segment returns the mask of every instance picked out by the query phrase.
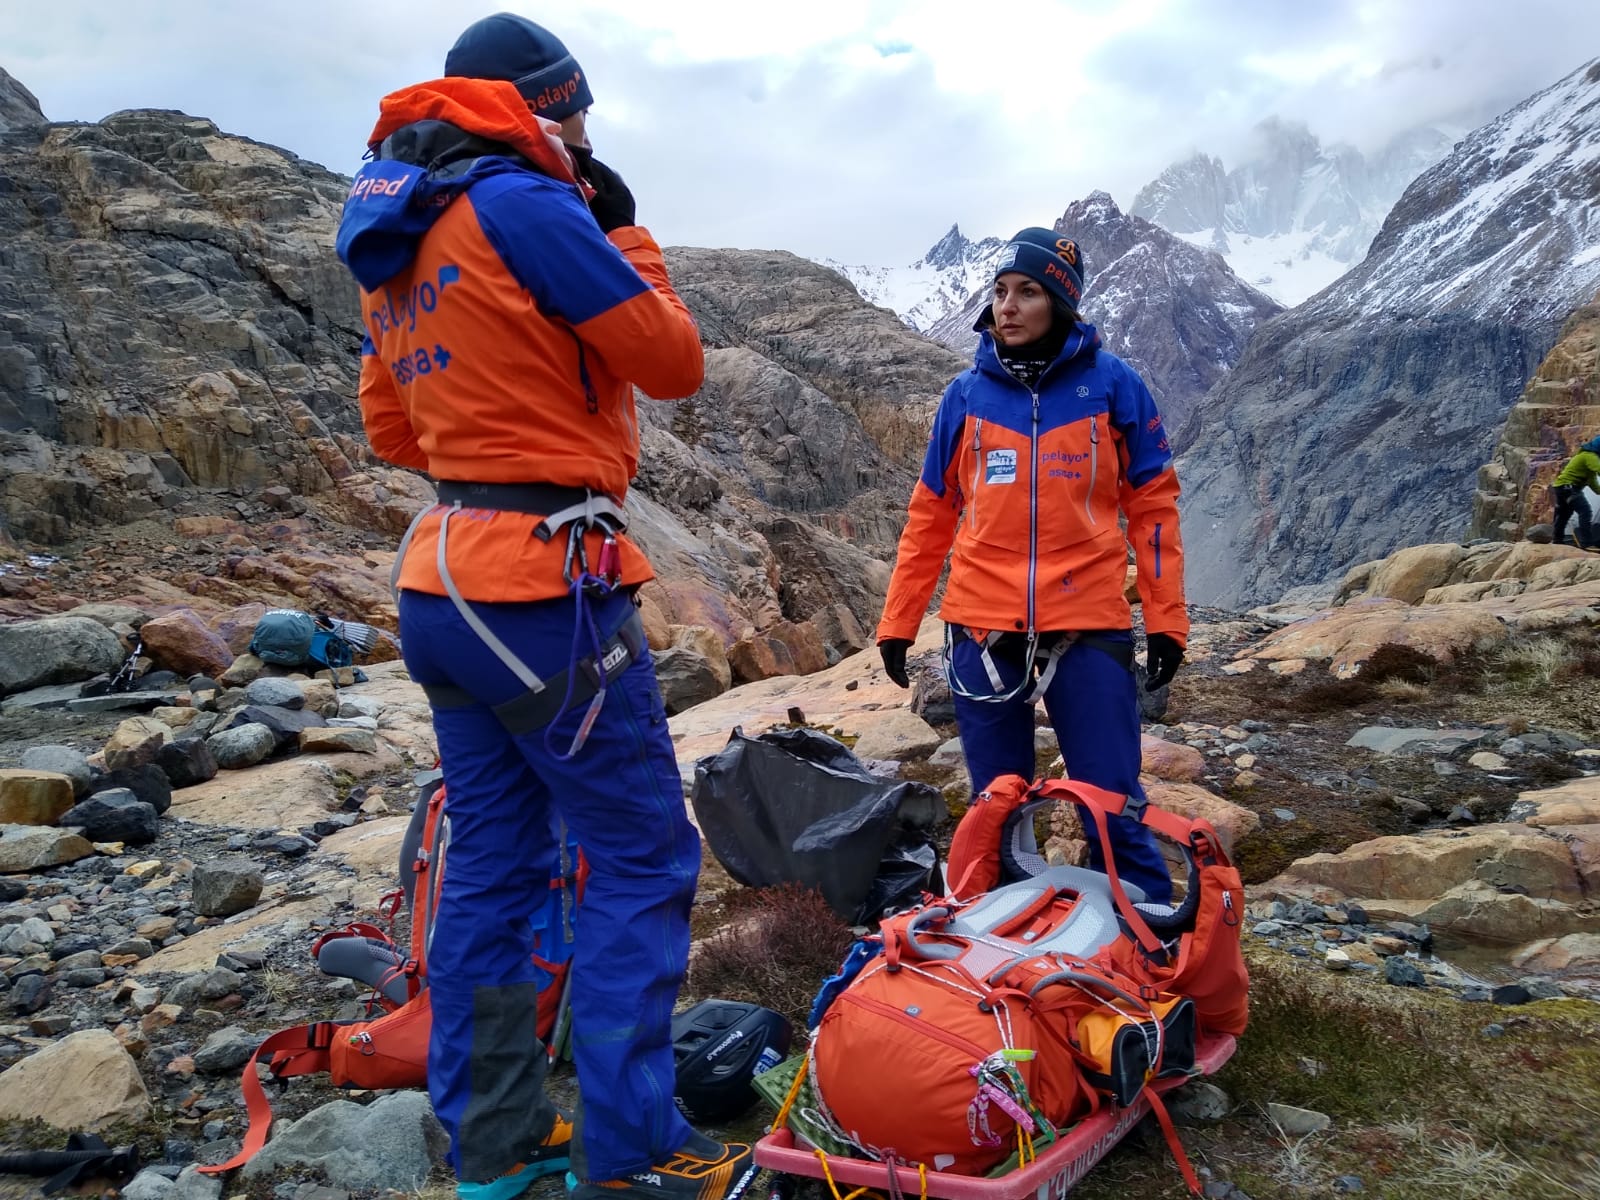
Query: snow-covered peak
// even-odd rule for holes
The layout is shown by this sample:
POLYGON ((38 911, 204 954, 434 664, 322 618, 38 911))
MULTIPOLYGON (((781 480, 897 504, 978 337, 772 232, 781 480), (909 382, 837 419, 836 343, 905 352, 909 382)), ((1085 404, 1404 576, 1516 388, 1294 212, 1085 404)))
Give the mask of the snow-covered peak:
POLYGON ((1296 304, 1326 287, 1363 258, 1383 219, 1408 182, 1448 150, 1450 137, 1434 127, 1409 131, 1369 158, 1347 144, 1324 146, 1303 124, 1272 118, 1255 127, 1252 148, 1243 162, 1227 171, 1220 159, 1200 153, 1174 164, 1139 192, 1130 211, 1165 227, 1191 244, 1223 254, 1241 278, 1283 303, 1296 304))
POLYGON ((972 242, 954 223, 948 232, 935 243, 924 256, 908 266, 894 267, 843 264, 826 258, 821 262, 845 276, 867 302, 891 309, 916 330, 925 332, 954 308, 959 308, 974 289, 989 282, 989 271, 1004 242, 995 236, 972 242))
POLYGON ((1458 314, 1530 324, 1559 322, 1574 305, 1600 288, 1600 59, 1595 59, 1457 143, 1452 152, 1408 186, 1384 223, 1365 262, 1342 283, 1314 301, 1318 313, 1458 314))

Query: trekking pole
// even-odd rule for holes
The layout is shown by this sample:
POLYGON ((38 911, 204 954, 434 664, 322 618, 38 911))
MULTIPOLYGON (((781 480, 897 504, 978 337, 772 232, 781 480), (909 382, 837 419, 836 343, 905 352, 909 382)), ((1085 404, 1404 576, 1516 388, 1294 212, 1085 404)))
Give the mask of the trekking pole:
POLYGON ((51 1177, 40 1187, 43 1194, 50 1195, 99 1176, 128 1179, 138 1172, 140 1160, 137 1148, 130 1146, 110 1148, 97 1135, 73 1133, 69 1136, 66 1148, 60 1151, 33 1151, 0 1155, 0 1173, 51 1177))

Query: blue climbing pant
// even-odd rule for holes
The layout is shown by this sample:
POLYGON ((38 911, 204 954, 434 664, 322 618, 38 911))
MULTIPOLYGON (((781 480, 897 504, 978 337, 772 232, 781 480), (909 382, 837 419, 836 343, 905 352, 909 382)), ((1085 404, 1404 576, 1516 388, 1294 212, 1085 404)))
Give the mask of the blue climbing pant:
MULTIPOLYGON (((700 864, 700 839, 688 820, 653 663, 647 653, 610 684, 594 726, 575 757, 562 762, 589 705, 580 702, 547 729, 513 736, 490 709, 523 693, 524 686, 465 622, 449 598, 407 590, 400 595, 400 625, 406 668, 418 684, 464 688, 477 703, 432 709, 446 789, 450 839, 428 965, 433 1013, 427 1080, 434 1109, 451 1137, 450 1162, 462 1182, 487 1182, 511 1170, 549 1135, 556 1114, 543 1089, 546 1059, 535 1025, 541 973, 531 960, 536 940, 549 935, 550 879, 560 869, 557 830, 563 824, 585 855, 590 873, 577 915, 570 979, 573 1054, 581 1097, 573 1166, 581 1179, 614 1180, 668 1159, 692 1134, 675 1105, 670 1019, 688 959, 690 911, 700 864)), ((474 603, 471 608, 532 671, 547 680, 567 669, 573 654, 575 601, 566 599, 529 603, 474 603)), ((602 640, 636 611, 626 594, 587 602, 602 640)))
MULTIPOLYGON (((1141 757, 1140 715, 1133 672, 1131 633, 1096 632, 1093 639, 1128 647, 1125 657, 1088 642, 1074 642, 1063 654, 1043 700, 1065 762, 1067 777, 1143 799, 1139 776, 1141 757)), ((1022 697, 1006 701, 971 700, 957 693, 953 697, 959 735, 975 795, 1001 775, 1015 774, 1031 780, 1036 777, 1033 705, 1022 697)), ((1110 840, 1120 878, 1143 889, 1150 902, 1169 903, 1173 894, 1170 876, 1153 834, 1133 818, 1118 816, 1108 818, 1110 840)), ((952 669, 963 690, 980 694, 993 689, 978 642, 958 635, 952 647, 952 669)), ((1025 667, 1024 656, 997 648, 990 653, 1004 693, 1020 683, 1025 667)), ((1102 852, 1091 818, 1083 816, 1092 867, 1105 870, 1102 852)))

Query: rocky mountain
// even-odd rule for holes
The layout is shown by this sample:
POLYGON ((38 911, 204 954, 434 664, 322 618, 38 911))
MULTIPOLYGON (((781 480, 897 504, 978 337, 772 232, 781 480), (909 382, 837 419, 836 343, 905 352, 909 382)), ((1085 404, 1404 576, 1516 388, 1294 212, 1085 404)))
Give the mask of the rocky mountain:
POLYGON ((1324 146, 1303 124, 1271 118, 1254 130, 1254 153, 1230 170, 1216 157, 1201 153, 1171 166, 1139 192, 1130 210, 1195 244, 1220 252, 1242 279, 1286 305, 1295 305, 1329 284, 1364 257, 1384 218, 1407 185, 1449 150, 1451 138, 1431 126, 1406 132, 1369 158, 1350 145, 1324 146))
POLYGON ((868 302, 895 311, 912 328, 924 332, 965 302, 974 289, 986 283, 988 269, 1005 242, 993 236, 974 242, 961 233, 958 225, 954 225, 924 256, 908 266, 890 267, 842 264, 827 258, 821 262, 845 276, 868 302))
MULTIPOLYGON (((1139 370, 1161 406, 1176 444, 1186 445, 1186 427, 1197 403, 1238 359, 1257 326, 1283 310, 1273 300, 1241 281, 1219 254, 1192 245, 1147 220, 1123 213, 1107 193, 1098 191, 1068 207, 1053 229, 1078 241, 1089 271, 1082 313, 1099 331, 1106 346, 1139 370)), ((972 325, 989 299, 987 280, 963 305, 927 331, 936 339, 969 355, 978 340, 972 325)))
MULTIPOLYGON (((0 536, 74 555, 103 531, 142 521, 151 551, 179 556, 140 585, 151 600, 163 576, 203 592, 220 569, 187 557, 297 541, 361 552, 386 547, 433 492, 426 478, 375 461, 362 435, 355 395, 360 335, 354 286, 332 251, 335 227, 349 181, 282 150, 222 133, 211 122, 179 113, 133 109, 92 124, 49 124, 20 83, 0 75, 0 536)), ((660 641, 675 627, 705 627, 727 646, 774 628, 794 643, 755 649, 749 673, 823 665, 875 623, 900 522, 934 405, 962 360, 867 304, 837 274, 788 254, 685 250, 668 254, 675 279, 705 332, 709 366, 704 391, 680 405, 644 404, 645 461, 632 509, 635 530, 662 574, 648 596, 660 641), (794 629, 825 609, 821 632, 794 629)))
MULTIPOLYGON (((1554 518, 1548 487, 1567 459, 1584 443, 1600 432, 1600 299, 1598 295, 1568 318, 1557 341, 1509 413, 1492 459, 1479 469, 1477 490, 1473 495, 1470 537, 1514 542, 1528 534, 1531 526, 1554 518)), ((1591 495, 1591 507, 1599 499, 1591 495)))
POLYGON ((1506 412, 1556 338, 1562 320, 1600 288, 1600 62, 1595 60, 1470 135, 1405 190, 1361 265, 1306 303, 1262 326, 1239 362, 1200 405, 1198 430, 1181 462, 1190 595, 1209 602, 1239 603, 1268 598, 1399 546, 1455 534, 1468 507, 1476 464, 1486 461, 1506 412))

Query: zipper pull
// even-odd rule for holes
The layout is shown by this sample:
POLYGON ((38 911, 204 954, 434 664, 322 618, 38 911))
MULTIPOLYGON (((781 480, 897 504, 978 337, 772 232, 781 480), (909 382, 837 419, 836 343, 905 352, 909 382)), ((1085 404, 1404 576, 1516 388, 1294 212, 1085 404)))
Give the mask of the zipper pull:
POLYGON ((1091 442, 1096 444, 1099 442, 1098 425, 1098 414, 1091 415, 1091 442))

